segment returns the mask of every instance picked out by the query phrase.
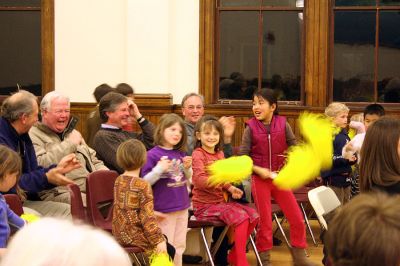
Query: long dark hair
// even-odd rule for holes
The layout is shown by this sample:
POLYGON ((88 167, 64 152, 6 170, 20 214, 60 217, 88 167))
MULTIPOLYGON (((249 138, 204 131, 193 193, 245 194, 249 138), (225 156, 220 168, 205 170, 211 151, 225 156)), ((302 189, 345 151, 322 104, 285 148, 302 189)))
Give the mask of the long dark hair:
POLYGON ((400 182, 400 160, 398 152, 398 145, 400 137, 400 120, 389 117, 382 117, 371 125, 368 129, 361 150, 360 173, 360 189, 363 191, 369 191, 375 186, 385 187, 400 182))

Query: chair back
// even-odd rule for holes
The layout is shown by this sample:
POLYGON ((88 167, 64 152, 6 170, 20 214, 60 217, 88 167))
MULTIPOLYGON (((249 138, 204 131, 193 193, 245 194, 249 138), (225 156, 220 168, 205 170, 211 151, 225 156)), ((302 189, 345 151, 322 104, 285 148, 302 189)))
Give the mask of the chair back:
POLYGON ((86 211, 84 207, 81 192, 79 186, 75 184, 68 184, 67 187, 70 195, 71 207, 71 214, 74 220, 79 220, 81 221, 88 222, 86 211))
POLYGON ((3 195, 4 197, 6 202, 9 206, 9 207, 16 215, 21 216, 23 213, 24 215, 23 205, 21 200, 18 195, 14 194, 5 194, 3 195))
POLYGON ((308 191, 308 197, 310 202, 316 214, 319 221, 324 228, 328 229, 327 224, 323 216, 324 215, 334 210, 341 205, 339 200, 335 193, 331 188, 325 186, 321 186, 308 191))
POLYGON ((94 225, 103 229, 107 231, 111 232, 112 228, 112 213, 113 209, 112 207, 114 196, 114 184, 116 180, 119 175, 116 171, 108 170, 99 170, 89 174, 86 180, 87 213, 89 219, 94 225), (111 203, 111 206, 105 216, 100 212, 99 206, 106 203, 111 203))

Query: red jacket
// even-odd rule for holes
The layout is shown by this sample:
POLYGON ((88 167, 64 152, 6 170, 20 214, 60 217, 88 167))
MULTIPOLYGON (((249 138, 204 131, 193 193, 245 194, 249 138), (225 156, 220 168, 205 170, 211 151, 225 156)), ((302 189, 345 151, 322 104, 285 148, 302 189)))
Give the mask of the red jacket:
POLYGON ((278 115, 274 115, 271 121, 268 133, 264 124, 255 118, 250 119, 245 123, 250 127, 251 131, 251 140, 252 138, 250 156, 253 160, 254 165, 270 169, 272 171, 279 171, 283 166, 285 162, 284 152, 285 152, 287 148, 286 137, 286 118, 278 115))

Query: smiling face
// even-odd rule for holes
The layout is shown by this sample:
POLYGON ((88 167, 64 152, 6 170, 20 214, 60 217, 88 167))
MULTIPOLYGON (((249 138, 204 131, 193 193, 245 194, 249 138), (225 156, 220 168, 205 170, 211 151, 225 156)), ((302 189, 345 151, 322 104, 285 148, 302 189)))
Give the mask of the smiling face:
POLYGON ((253 108, 252 106, 253 113, 256 119, 266 124, 269 124, 272 118, 274 112, 276 108, 276 105, 274 104, 271 105, 267 100, 260 96, 255 96, 253 100, 253 108))
POLYGON ((51 107, 47 110, 43 110, 42 113, 42 122, 53 131, 57 133, 62 133, 68 124, 70 116, 70 105, 68 100, 63 98, 55 98, 51 101, 50 106, 51 107))
POLYGON ((205 150, 210 153, 215 153, 215 147, 219 144, 220 140, 220 134, 218 130, 213 126, 205 126, 203 125, 200 132, 196 132, 196 137, 201 143, 201 147, 205 150))
POLYGON ((338 127, 342 128, 346 128, 346 127, 348 123, 348 112, 341 112, 332 119, 333 123, 338 127))
POLYGON ((202 101, 200 97, 196 96, 192 96, 188 98, 187 99, 182 107, 182 113, 184 117, 185 121, 186 121, 192 124, 196 124, 199 119, 204 115, 204 106, 202 101))
POLYGON ((128 103, 128 101, 125 101, 118 105, 114 112, 112 111, 106 112, 107 118, 108 116, 107 124, 115 126, 121 128, 129 123, 128 118, 129 120, 130 115, 128 103))
POLYGON ((182 132, 183 130, 180 124, 178 122, 167 128, 166 127, 163 133, 163 146, 167 148, 171 149, 179 143, 182 138, 182 132))

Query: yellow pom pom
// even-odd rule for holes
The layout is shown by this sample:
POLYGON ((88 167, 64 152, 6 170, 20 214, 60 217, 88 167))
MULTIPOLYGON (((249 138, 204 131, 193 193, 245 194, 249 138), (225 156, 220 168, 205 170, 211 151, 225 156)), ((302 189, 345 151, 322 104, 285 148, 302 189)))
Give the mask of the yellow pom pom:
POLYGON ((229 183, 238 184, 250 176, 252 172, 253 163, 252 159, 248 156, 235 156, 225 159, 216 161, 208 167, 209 172, 210 176, 208 180, 209 184, 214 186, 222 184, 227 184, 229 183))
POLYGON ((173 266, 173 263, 168 255, 169 254, 164 253, 161 253, 157 254, 153 254, 150 258, 150 265, 153 266, 173 266))
POLYGON ((41 218, 34 214, 23 214, 22 213, 21 218, 24 220, 30 223, 34 222, 40 219, 41 218))
POLYGON ((299 188, 312 180, 319 175, 321 170, 331 169, 332 164, 333 150, 332 137, 335 133, 335 129, 330 120, 319 114, 304 113, 299 116, 299 122, 300 130, 306 142, 289 148, 286 166, 282 168, 278 175, 274 180, 274 184, 283 189, 294 189, 299 188))

